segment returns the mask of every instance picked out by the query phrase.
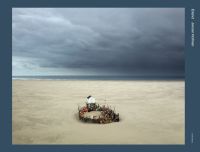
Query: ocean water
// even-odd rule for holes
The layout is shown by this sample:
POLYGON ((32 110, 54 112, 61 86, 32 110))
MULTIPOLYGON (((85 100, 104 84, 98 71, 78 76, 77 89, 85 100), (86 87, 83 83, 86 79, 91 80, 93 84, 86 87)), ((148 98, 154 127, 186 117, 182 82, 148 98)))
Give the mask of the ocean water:
POLYGON ((15 80, 183 80, 185 79, 184 76, 54 76, 50 75, 52 76, 12 76, 12 79, 15 80))

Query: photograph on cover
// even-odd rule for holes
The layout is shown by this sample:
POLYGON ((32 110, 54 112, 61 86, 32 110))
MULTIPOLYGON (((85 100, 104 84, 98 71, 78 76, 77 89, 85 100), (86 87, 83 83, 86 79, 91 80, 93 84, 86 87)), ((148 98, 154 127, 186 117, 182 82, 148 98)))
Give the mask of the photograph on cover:
POLYGON ((185 43, 185 8, 180 8, 12 8, 12 144, 19 144, 135 144, 185 144, 185 59, 184 55, 185 43))

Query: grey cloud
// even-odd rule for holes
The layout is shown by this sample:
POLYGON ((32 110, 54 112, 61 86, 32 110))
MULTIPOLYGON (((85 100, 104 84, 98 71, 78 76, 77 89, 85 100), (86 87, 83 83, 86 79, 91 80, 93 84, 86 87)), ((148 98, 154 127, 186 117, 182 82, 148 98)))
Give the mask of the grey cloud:
MULTIPOLYGON (((13 60, 18 57, 31 60, 29 65, 34 63, 37 58, 37 61, 34 66, 42 68, 80 69, 86 72, 93 70, 98 74, 102 72, 110 74, 114 73, 135 74, 153 74, 184 75, 184 43, 185 39, 184 26, 184 8, 95 8, 23 8, 13 8, 13 24, 12 26, 13 34, 12 38, 13 42, 13 60)), ((14 62, 23 62, 23 60, 18 60, 14 62)), ((26 65, 24 68, 28 68, 26 65)))

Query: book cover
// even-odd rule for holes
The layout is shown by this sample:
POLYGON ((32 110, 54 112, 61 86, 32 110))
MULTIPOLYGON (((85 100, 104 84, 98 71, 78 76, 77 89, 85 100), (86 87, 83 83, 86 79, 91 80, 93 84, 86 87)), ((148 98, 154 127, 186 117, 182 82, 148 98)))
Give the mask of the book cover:
POLYGON ((200 48, 199 37, 199 6, 197 1, 177 0, 143 0, 139 1, 121 0, 83 0, 45 0, 39 1, 14 0, 1 3, 1 13, 1 77, 1 151, 127 151, 198 151, 200 139, 198 118, 199 112, 199 52, 200 48))

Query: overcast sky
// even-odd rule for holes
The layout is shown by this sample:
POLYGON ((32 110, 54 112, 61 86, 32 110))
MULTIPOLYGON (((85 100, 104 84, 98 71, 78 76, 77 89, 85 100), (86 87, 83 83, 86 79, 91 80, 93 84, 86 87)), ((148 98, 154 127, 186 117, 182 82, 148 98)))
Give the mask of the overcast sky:
POLYGON ((184 8, 13 8, 12 27, 12 61, 13 75, 143 75, 147 76, 151 75, 158 76, 175 76, 179 75, 184 76, 184 47, 185 35, 184 31, 185 27, 184 8))

